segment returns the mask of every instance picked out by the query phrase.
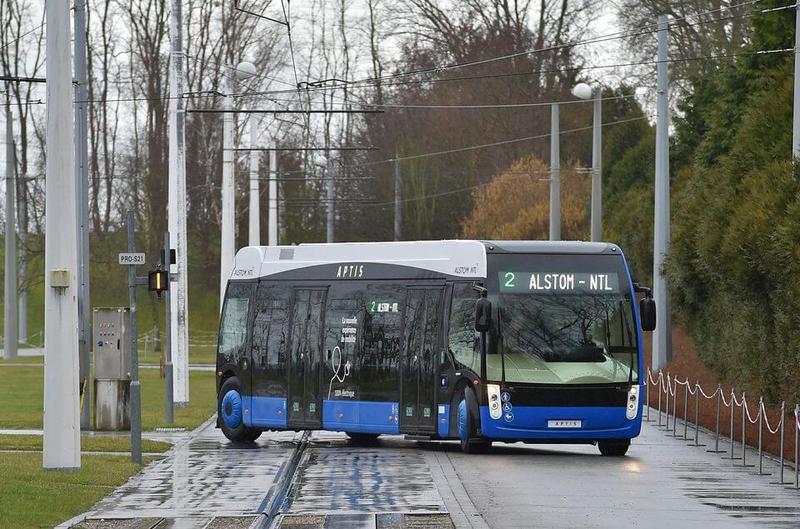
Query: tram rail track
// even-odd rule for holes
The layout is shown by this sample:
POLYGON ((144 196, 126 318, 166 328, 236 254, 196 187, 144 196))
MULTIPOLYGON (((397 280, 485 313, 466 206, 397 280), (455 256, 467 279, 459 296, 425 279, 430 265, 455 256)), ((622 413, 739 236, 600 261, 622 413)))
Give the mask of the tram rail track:
POLYGON ((258 509, 261 516, 255 523, 251 525, 251 529, 277 529, 282 507, 285 503, 290 488, 302 457, 309 443, 310 431, 304 430, 301 436, 288 460, 282 465, 274 482, 258 509))

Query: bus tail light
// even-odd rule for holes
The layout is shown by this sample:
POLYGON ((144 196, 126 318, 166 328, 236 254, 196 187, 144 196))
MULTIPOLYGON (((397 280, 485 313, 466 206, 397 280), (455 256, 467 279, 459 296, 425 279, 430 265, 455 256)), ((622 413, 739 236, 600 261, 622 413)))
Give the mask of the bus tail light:
POLYGON ((490 417, 496 420, 501 418, 502 414, 502 409, 500 395, 500 387, 496 384, 487 384, 487 393, 489 405, 489 409, 490 417))
POLYGON ((636 418, 638 411, 639 387, 638 385, 632 385, 628 393, 627 405, 626 410, 626 417, 631 420, 636 418))

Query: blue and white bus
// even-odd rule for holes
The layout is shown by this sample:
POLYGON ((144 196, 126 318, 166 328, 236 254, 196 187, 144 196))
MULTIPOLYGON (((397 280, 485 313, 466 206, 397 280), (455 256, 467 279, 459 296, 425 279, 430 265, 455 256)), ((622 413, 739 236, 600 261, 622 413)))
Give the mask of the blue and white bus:
POLYGON ((625 455, 631 440, 640 433, 643 352, 641 331, 655 328, 655 308, 648 289, 635 287, 621 248, 609 243, 526 241, 423 241, 419 242, 346 243, 244 248, 237 253, 221 316, 217 358, 218 425, 231 441, 253 441, 265 430, 325 430, 346 432, 353 440, 371 440, 382 434, 403 434, 417 440, 457 439, 466 453, 486 450, 493 441, 536 443, 596 443, 603 455, 625 455), (648 294, 636 304, 636 291, 648 294))

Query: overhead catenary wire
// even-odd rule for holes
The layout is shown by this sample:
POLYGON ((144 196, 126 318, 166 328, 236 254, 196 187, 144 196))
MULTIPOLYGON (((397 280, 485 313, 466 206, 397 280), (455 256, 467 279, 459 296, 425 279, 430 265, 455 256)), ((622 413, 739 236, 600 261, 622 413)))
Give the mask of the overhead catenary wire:
POLYGON ((299 87, 300 84, 297 72, 295 57, 293 46, 293 40, 291 30, 291 26, 289 18, 290 6, 290 0, 286 0, 286 8, 284 5, 284 0, 280 0, 286 24, 288 41, 290 50, 290 54, 293 71, 296 84, 299 87))
MULTIPOLYGON (((424 68, 377 77, 369 77, 351 81, 338 81, 342 84, 328 84, 328 80, 316 81, 322 86, 314 86, 315 82, 307 82, 304 90, 329 89, 341 88, 345 86, 351 87, 360 83, 366 82, 373 84, 387 80, 392 80, 402 77, 436 73, 475 66, 546 52, 626 38, 655 33, 657 29, 656 24, 633 30, 615 32, 570 42, 538 48, 533 48, 499 56, 478 60, 424 68)), ((689 15, 676 19, 681 20, 698 17, 726 9, 730 9, 756 3, 763 0, 749 0, 740 4, 706 11, 689 15)), ((705 20, 690 25, 697 25, 711 23, 717 20, 705 20)), ((750 16, 750 12, 728 17, 730 19, 740 17, 750 16)))
MULTIPOLYGON (((575 66, 559 68, 509 72, 497 74, 489 74, 448 78, 403 80, 382 84, 383 87, 400 86, 416 84, 457 82, 515 77, 523 77, 537 74, 558 73, 566 73, 578 71, 619 68, 633 66, 657 65, 660 61, 653 59, 648 60, 620 62, 589 66, 575 66)), ((757 50, 720 54, 711 54, 689 57, 670 57, 666 63, 671 63, 691 61, 716 60, 754 55, 760 55, 793 51, 793 48, 776 48, 778 49, 757 50)), ((297 90, 289 89, 280 89, 264 91, 239 93, 236 97, 256 97, 297 93, 297 90)), ((343 86, 311 88, 307 90, 320 90, 341 89, 343 86)), ((363 88, 377 85, 371 84, 348 85, 348 88, 363 88)))
MULTIPOLYGON (((163 101, 180 98, 185 99, 195 97, 220 97, 220 93, 215 90, 198 90, 174 97, 170 96, 141 97, 133 96, 114 98, 99 98, 73 101, 73 103, 88 103, 99 104, 121 102, 134 102, 163 101)), ((717 60, 748 56, 764 55, 793 52, 795 48, 775 48, 777 49, 756 50, 723 54, 713 54, 683 58, 677 57, 671 58, 666 62, 670 63, 706 60, 717 60)), ((658 64, 657 60, 618 63, 588 67, 572 67, 550 70, 554 72, 563 72, 602 68, 616 68, 626 66, 658 64)), ((511 73, 448 79, 442 79, 431 81, 413 81, 416 82, 435 82, 469 80, 529 75, 537 72, 509 72, 511 73)), ((297 93, 297 90, 268 90, 270 91, 250 92, 236 94, 236 98, 266 96, 293 93, 297 93)), ((378 107, 390 105, 380 105, 372 103, 360 103, 365 106, 378 107)), ((570 100, 569 102, 577 103, 583 100, 570 100)), ((287 82, 274 79, 270 79, 283 83, 287 82)), ((542 102, 542 106, 550 103, 542 102)))

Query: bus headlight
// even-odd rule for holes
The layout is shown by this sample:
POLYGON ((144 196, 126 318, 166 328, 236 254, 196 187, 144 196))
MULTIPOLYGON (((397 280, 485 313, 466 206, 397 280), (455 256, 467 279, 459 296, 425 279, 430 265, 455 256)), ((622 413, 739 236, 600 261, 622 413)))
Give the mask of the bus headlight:
POLYGON ((639 385, 632 385, 628 393, 626 409, 626 417, 630 420, 635 419, 638 413, 639 385))
POLYGON ((490 417, 496 420, 501 418, 502 414, 502 409, 500 395, 500 386, 496 384, 487 384, 487 392, 490 417))

